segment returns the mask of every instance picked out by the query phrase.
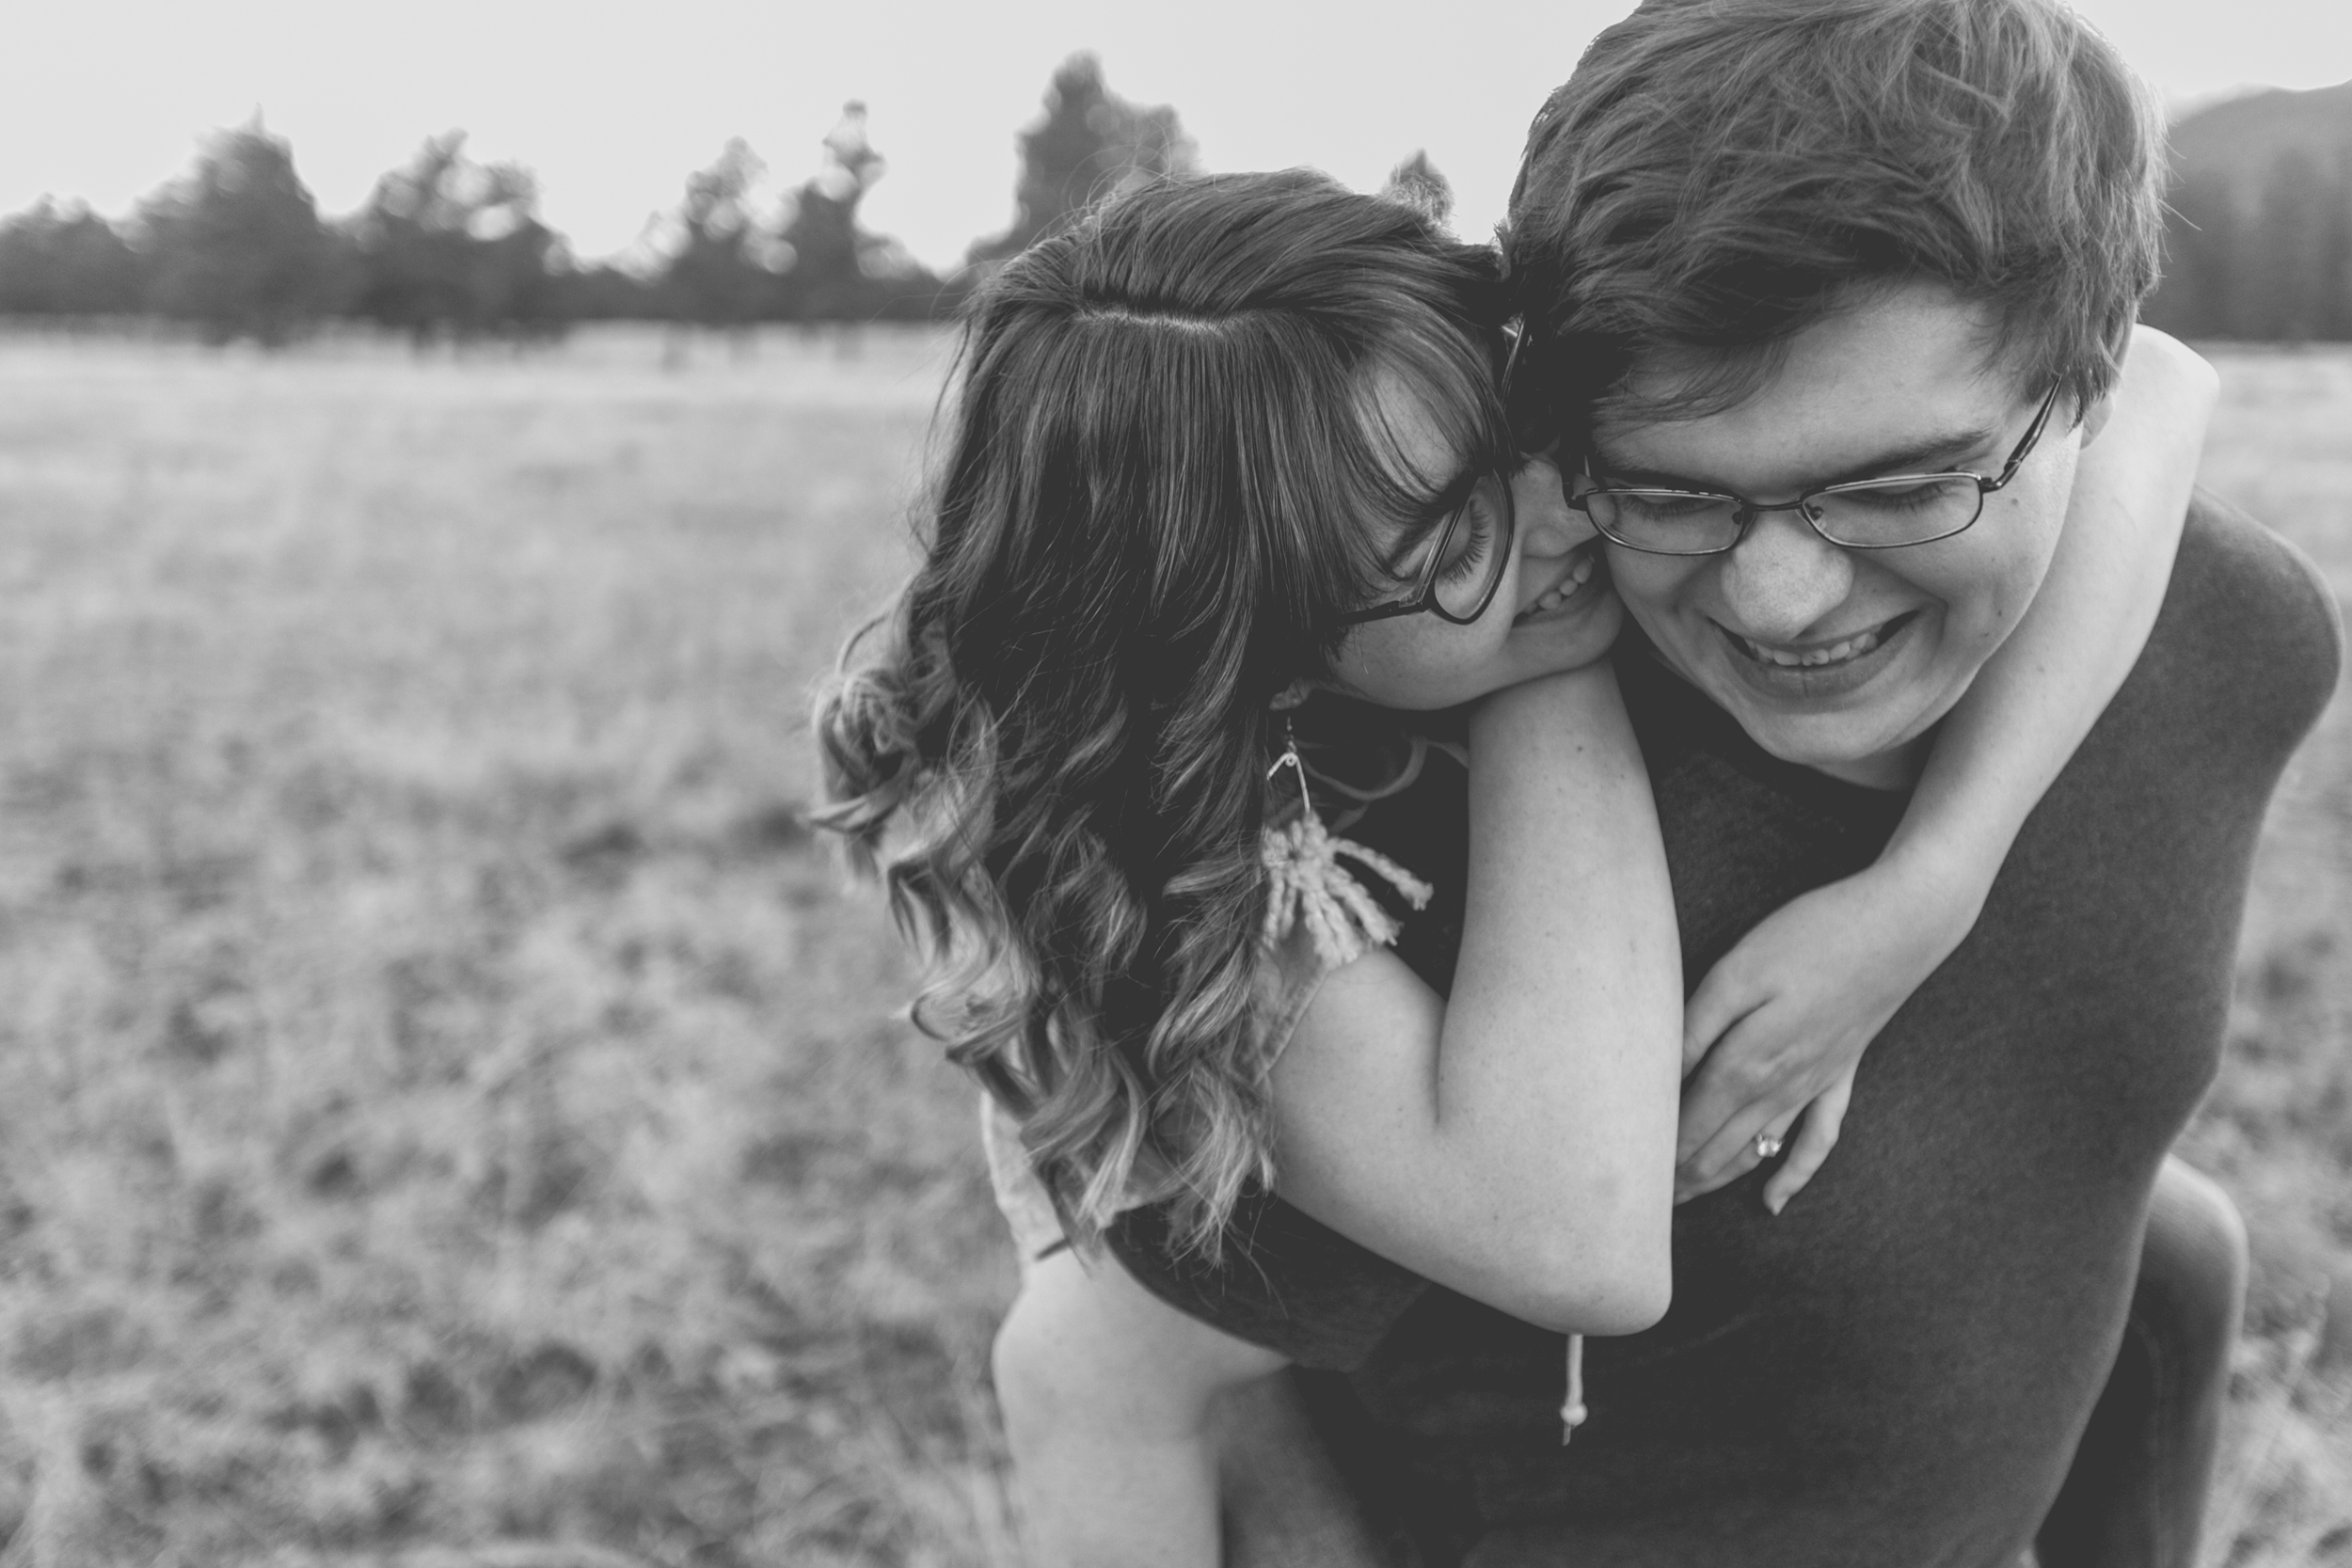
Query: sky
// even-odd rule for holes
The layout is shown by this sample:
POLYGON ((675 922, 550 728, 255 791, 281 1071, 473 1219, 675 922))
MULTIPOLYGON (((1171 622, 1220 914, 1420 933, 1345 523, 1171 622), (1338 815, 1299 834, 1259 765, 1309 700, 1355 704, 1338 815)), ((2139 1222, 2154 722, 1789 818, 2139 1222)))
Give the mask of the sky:
MULTIPOLYGON (((1421 148, 1455 186, 1459 230, 1483 232, 1500 217, 1526 121, 1597 31, 1629 8, 1630 0, 1455 0, 1420 27, 1369 21, 1365 8, 1277 0, 1189 0, 1183 8, 1069 0, 977 6, 969 0, 675 0, 623 8, 547 0, 404 0, 399 7, 273 0, 2 0, 12 66, 0 99, 0 213, 54 193, 117 216, 188 164, 206 133, 254 116, 292 141, 299 171, 328 214, 350 212, 429 135, 464 128, 473 156, 524 163, 540 177, 543 217, 589 259, 647 244, 649 218, 677 202, 686 177, 739 135, 768 163, 770 190, 788 189, 822 167, 821 140, 850 98, 869 105, 869 136, 890 165, 865 206, 866 223, 943 267, 1009 220, 1018 128, 1034 119, 1051 70, 1073 51, 1094 51, 1114 91, 1136 103, 1174 104, 1208 168, 1235 169, 1312 165, 1365 188, 1421 148)), ((2335 0, 2077 0, 2175 106, 2259 84, 2307 89, 2352 78, 2352 2, 2335 0)))

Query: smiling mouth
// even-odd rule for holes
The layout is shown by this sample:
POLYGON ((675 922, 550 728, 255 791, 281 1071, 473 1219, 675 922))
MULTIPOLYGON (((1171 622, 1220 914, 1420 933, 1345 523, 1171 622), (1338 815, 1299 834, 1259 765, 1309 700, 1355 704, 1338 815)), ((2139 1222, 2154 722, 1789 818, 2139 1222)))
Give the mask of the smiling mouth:
POLYGON ((1514 624, 1519 624, 1557 610, 1574 598, 1593 581, 1599 570, 1598 551, 1588 545, 1579 548, 1572 558, 1568 569, 1560 580, 1538 596, 1533 604, 1514 617, 1514 624))
POLYGON ((1776 670, 1823 671, 1852 663, 1876 651, 1919 613, 1915 609, 1864 631, 1837 641, 1797 647, 1758 642, 1717 625, 1732 646, 1755 664, 1776 670))

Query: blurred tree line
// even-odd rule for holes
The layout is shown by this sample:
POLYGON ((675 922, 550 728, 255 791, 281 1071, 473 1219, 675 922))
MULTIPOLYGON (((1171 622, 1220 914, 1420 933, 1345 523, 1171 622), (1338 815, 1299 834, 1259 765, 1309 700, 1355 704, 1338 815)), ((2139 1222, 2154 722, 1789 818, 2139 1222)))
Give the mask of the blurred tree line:
MULTIPOLYGON (((974 241, 960 267, 942 277, 862 223, 859 207, 887 166, 867 136, 865 105, 852 102, 822 143, 823 167, 779 201, 760 203, 761 160, 739 138, 686 181, 681 199, 633 263, 581 262, 538 215, 537 182, 522 166, 472 160, 458 131, 427 139, 406 166, 383 175, 358 212, 327 218, 298 177, 290 145, 256 120, 212 137, 190 168, 118 221, 51 198, 0 220, 0 316, 78 319, 145 316, 185 322, 210 338, 281 342, 329 318, 365 321, 427 341, 551 337, 580 320, 647 319, 735 329, 759 323, 926 319, 950 312, 977 279, 1109 189, 1195 167, 1195 151, 1172 107, 1132 104, 1110 90, 1093 56, 1080 54, 1054 72, 1038 119, 1020 132, 1012 218, 1004 232, 974 241)), ((2352 82, 2315 92, 2257 92, 2187 116, 2175 125, 2165 277, 2148 319, 2185 337, 2352 341, 2352 82)))
POLYGON ((851 102, 823 143, 822 169, 763 212, 755 191, 765 166, 740 138, 692 175, 640 263, 581 262, 538 215, 538 185, 528 168, 470 159, 461 131, 428 138, 406 166, 384 174, 358 213, 327 218, 297 174, 291 145, 256 119, 211 137, 190 168, 118 221, 51 198, 0 220, 0 316, 60 318, 155 317, 186 323, 211 339, 280 343, 328 319, 368 321, 419 341, 546 338, 580 320, 642 319, 739 329, 757 323, 930 319, 950 312, 978 277, 1106 191, 1131 181, 1192 168, 1194 152, 1173 108, 1133 105, 1110 91, 1093 56, 1076 55, 1054 72, 1039 120, 1022 131, 1013 219, 1004 233, 974 242, 962 266, 943 277, 860 221, 860 206, 887 166, 867 136, 865 105, 851 102))
POLYGON ((2147 313, 2153 322, 2179 334, 2269 341, 2352 341, 2352 81, 2309 92, 2266 91, 2225 102, 2184 119, 2175 126, 2165 278, 2147 313))

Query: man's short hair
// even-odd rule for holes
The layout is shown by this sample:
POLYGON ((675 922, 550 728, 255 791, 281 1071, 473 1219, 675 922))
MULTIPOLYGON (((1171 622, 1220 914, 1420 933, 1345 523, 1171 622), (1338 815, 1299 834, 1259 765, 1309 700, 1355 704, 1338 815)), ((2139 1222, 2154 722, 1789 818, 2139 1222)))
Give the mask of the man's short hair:
POLYGON ((2059 0, 1651 0, 1599 36, 1534 120, 1512 199, 1505 251, 1564 416, 1583 417, 1598 404, 1626 418, 1692 417, 1735 405, 1772 374, 1789 338, 1873 285, 1929 279, 1988 309, 1994 358, 2030 396, 2058 382, 2080 409, 2112 386, 2139 301, 2154 282, 2161 224, 2162 124, 2149 94, 2108 42, 2059 0), (1644 356, 1694 352, 1694 374, 1629 388, 1625 375, 1644 356))

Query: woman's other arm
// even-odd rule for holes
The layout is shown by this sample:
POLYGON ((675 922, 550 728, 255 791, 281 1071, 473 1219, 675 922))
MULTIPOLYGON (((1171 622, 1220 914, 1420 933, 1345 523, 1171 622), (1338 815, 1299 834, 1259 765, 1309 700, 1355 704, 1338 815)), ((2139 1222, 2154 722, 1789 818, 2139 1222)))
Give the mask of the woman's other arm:
POLYGON ((2105 428, 2083 447, 2061 541, 2032 607, 1939 730, 1931 756, 1901 824, 1873 868, 1796 899, 1757 927, 1710 972, 1692 1000, 1686 1022, 1685 1061, 1699 1068, 1685 1099, 1677 1152, 1681 1197, 1714 1190, 1758 1164, 1755 1137, 1805 1119, 1763 1196, 1775 1212, 1813 1175, 1834 1148, 1859 1057, 1913 990, 1964 939, 2018 831, 2137 661, 2165 596, 2217 382, 2210 365, 2174 340, 2143 327, 2136 332, 2105 428))
POLYGON ((1343 1234, 1427 1277, 1531 1322, 1566 1332, 1631 1333, 1661 1316, 1670 1294, 1669 1233, 1680 1012, 1679 949, 1656 818, 1641 757, 1606 664, 1515 687, 1486 700, 1471 721, 1470 855, 1464 942, 1448 1005, 1391 953, 1372 953, 1328 976, 1274 1069, 1279 1189, 1286 1199, 1343 1234))

